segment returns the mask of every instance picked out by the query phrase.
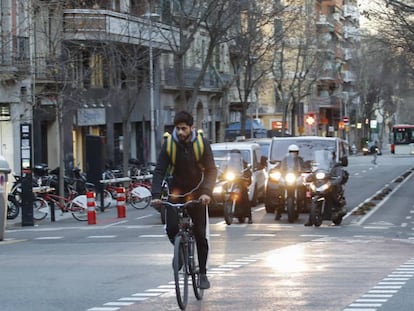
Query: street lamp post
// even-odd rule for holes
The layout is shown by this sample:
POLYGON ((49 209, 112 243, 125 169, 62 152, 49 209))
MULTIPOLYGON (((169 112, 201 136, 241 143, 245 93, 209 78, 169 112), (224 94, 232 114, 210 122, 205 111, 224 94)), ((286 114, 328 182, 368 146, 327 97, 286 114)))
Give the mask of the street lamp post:
POLYGON ((153 56, 152 28, 152 16, 151 5, 150 7, 150 11, 148 15, 149 21, 149 68, 150 90, 150 147, 150 161, 154 164, 156 161, 156 150, 155 115, 154 92, 154 76, 153 67, 154 63, 153 56))

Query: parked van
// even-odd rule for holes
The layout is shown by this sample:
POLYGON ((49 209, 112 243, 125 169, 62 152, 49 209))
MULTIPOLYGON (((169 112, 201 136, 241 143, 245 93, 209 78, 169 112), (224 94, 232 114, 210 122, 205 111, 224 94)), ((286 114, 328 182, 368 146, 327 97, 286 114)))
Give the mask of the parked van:
MULTIPOLYGON (((303 159, 305 163, 311 163, 314 159, 314 150, 328 150, 335 152, 336 162, 341 164, 343 167, 348 165, 349 146, 346 140, 336 137, 304 136, 299 136, 297 137, 273 137, 271 142, 267 164, 267 169, 268 171, 273 168, 281 162, 288 152, 288 147, 292 144, 299 146, 299 154, 303 159)), ((265 204, 266 211, 269 213, 273 213, 279 201, 276 199, 278 191, 278 183, 269 178, 267 182, 265 204)))
POLYGON ((265 157, 262 157, 260 145, 256 143, 246 142, 228 142, 226 143, 217 143, 211 144, 213 155, 217 166, 220 167, 221 161, 225 161, 229 152, 234 149, 240 150, 244 160, 251 165, 252 177, 252 182, 249 188, 248 193, 249 199, 253 206, 257 203, 258 200, 264 201, 266 184, 266 172, 265 174, 266 161, 265 157))

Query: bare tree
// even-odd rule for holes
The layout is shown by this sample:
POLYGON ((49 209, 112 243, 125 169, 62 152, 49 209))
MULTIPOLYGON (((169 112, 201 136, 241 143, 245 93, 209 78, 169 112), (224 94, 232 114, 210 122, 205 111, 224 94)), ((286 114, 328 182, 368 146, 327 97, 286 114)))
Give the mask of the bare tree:
MULTIPOLYGON (((283 112, 282 123, 284 130, 289 118, 291 119, 291 130, 293 135, 295 135, 296 123, 296 119, 299 103, 312 95, 320 70, 320 56, 316 51, 316 34, 314 30, 310 12, 311 7, 306 5, 300 6, 285 7, 282 13, 283 25, 280 30, 280 37, 282 38, 274 55, 274 64, 273 71, 275 90, 277 102, 281 103, 283 112)), ((299 124, 300 128, 304 124, 299 124)), ((283 130, 282 135, 286 132, 283 130)))
MULTIPOLYGON (((176 36, 163 37, 169 45, 173 55, 174 63, 174 69, 176 74, 179 93, 179 100, 177 109, 186 109, 191 111, 195 106, 198 94, 205 78, 206 73, 213 64, 212 60, 215 52, 219 50, 221 45, 225 43, 229 40, 229 31, 233 26, 239 17, 236 13, 240 11, 240 1, 234 0, 211 0, 207 1, 189 0, 174 1, 171 11, 163 10, 164 13, 162 22, 170 24, 172 28, 177 29, 176 36), (197 76, 193 76, 191 82, 186 80, 186 58, 189 57, 191 48, 197 51, 194 54, 196 61, 190 66, 195 66, 200 69, 197 71, 197 76), (204 44, 199 44, 201 40, 204 44)), ((166 1, 168 6, 171 1, 166 1)))

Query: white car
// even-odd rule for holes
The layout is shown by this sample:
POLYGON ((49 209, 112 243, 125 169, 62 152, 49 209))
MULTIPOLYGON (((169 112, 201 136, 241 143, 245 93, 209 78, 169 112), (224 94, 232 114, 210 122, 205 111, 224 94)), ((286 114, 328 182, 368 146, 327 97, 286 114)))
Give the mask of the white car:
POLYGON ((226 160, 227 155, 231 150, 236 149, 240 150, 244 160, 251 166, 252 174, 252 182, 249 188, 248 193, 249 199, 253 206, 257 204, 258 201, 264 201, 266 190, 266 173, 265 168, 266 162, 266 158, 262 156, 260 145, 256 143, 248 142, 229 142, 225 143, 215 143, 211 145, 215 161, 217 166, 220 166, 220 161, 226 160))

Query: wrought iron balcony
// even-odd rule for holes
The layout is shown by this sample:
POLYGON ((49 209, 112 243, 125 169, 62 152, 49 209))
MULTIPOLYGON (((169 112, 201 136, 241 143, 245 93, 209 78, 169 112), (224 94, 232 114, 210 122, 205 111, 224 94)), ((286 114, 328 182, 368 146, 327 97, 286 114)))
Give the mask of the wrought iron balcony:
MULTIPOLYGON (((96 42, 105 41, 119 42, 132 44, 149 47, 149 42, 151 41, 153 48, 169 51, 169 38, 178 37, 178 30, 170 26, 155 21, 151 21, 146 17, 139 17, 124 13, 101 9, 66 9, 64 12, 64 36, 65 40, 96 42)), ((176 40, 175 44, 180 41, 176 40)))

